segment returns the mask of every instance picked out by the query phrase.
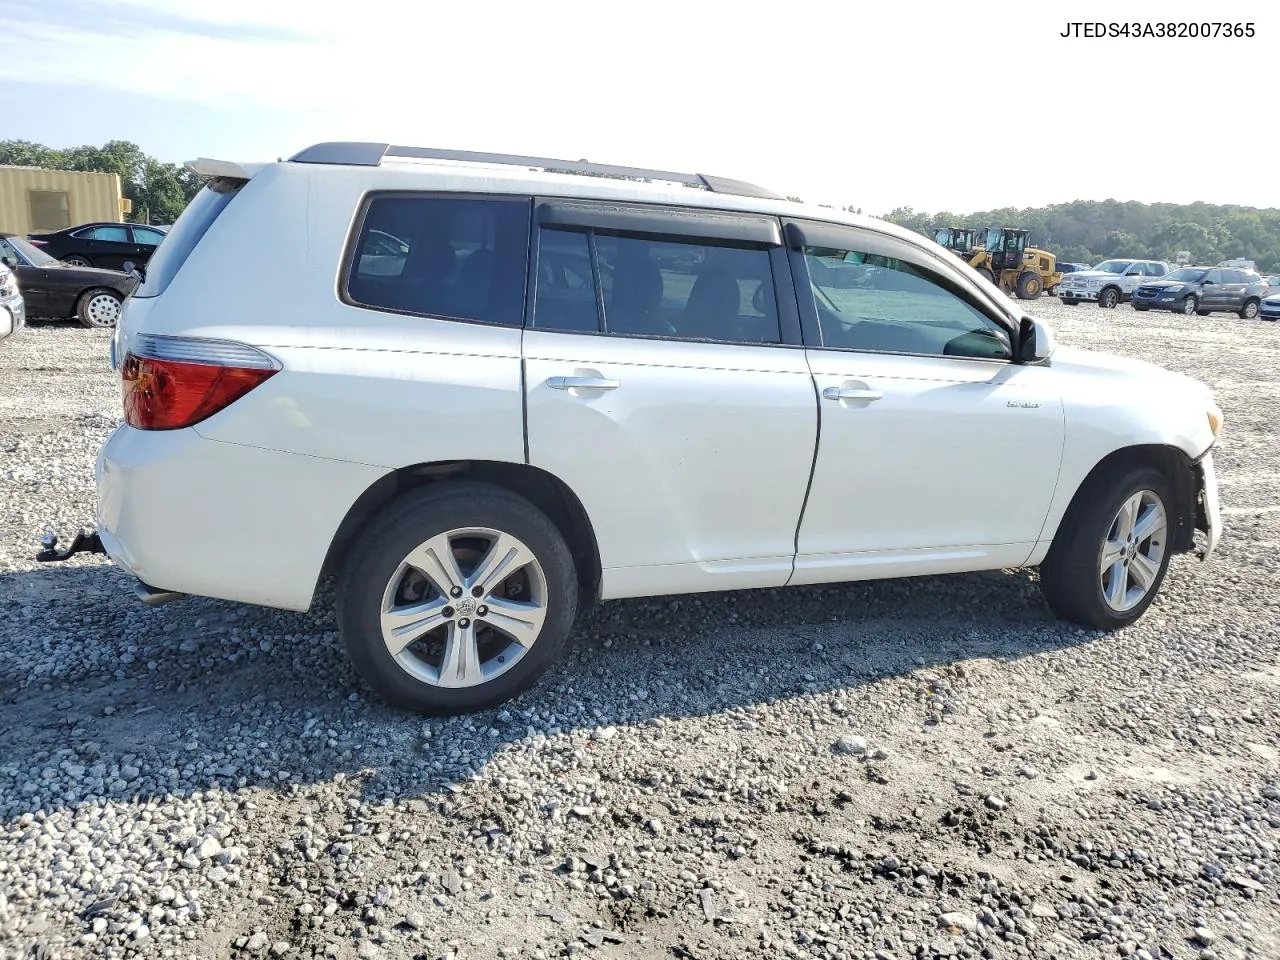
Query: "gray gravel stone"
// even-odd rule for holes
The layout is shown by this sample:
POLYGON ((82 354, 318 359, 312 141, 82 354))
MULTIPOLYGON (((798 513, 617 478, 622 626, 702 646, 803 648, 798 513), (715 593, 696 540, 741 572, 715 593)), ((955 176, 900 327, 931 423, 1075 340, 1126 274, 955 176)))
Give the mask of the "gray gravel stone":
POLYGON ((633 956, 1018 959, 1198 955, 1207 960, 1274 957, 1280 920, 1277 653, 1280 648, 1280 467, 1274 451, 1280 417, 1280 325, 1063 307, 1046 297, 1028 306, 1057 325, 1060 341, 1161 362, 1210 382, 1228 416, 1217 453, 1228 532, 1211 563, 1174 558, 1159 600, 1133 627, 1107 635, 1050 620, 1031 573, 1007 572, 605 603, 580 625, 562 663, 530 694, 478 717, 408 718, 368 697, 346 663, 332 615, 333 584, 322 584, 315 609, 302 615, 195 598, 152 610, 136 603, 127 576, 98 556, 42 568, 30 556, 45 521, 66 532, 94 517, 93 457, 119 418, 119 384, 106 368, 106 336, 79 328, 37 325, 0 345, 0 713, 11 735, 0 753, 0 956, 126 960, 195 956, 267 957, 282 942, 289 957, 491 957, 497 949, 541 960, 620 948, 633 956))

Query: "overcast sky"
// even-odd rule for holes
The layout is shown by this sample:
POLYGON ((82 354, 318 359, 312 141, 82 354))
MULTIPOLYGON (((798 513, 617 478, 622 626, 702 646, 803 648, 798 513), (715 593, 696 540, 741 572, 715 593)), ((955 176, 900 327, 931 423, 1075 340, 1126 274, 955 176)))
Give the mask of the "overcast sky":
POLYGON ((1280 47, 1280 15, 1269 1, 1050 4, 1016 3, 997 14, 992 6, 957 3, 708 3, 649 0, 644 3, 378 0, 0 0, 0 69, 7 95, 0 136, 65 146, 127 138, 162 159, 276 159, 315 141, 349 139, 539 155, 717 174, 755 182, 805 199, 885 212, 899 205, 958 212, 1086 199, 1229 203, 1280 207, 1280 162, 1258 142, 1275 143, 1280 114, 1274 58, 1280 47), (1070 19, 1117 20, 1119 7, 1131 23, 1198 21, 1209 15, 1256 24, 1253 39, 1073 39, 1059 37, 1070 19))

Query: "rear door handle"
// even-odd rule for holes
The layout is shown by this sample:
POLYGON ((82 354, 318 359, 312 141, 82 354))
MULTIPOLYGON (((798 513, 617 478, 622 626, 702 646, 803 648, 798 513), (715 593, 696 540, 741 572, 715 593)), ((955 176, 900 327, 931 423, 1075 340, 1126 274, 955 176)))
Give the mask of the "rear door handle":
POLYGON ((611 390, 616 389, 621 385, 620 381, 600 377, 558 376, 549 378, 546 383, 550 388, 560 390, 580 389, 597 390, 611 390))
POLYGON ((866 388, 846 387, 828 387, 823 390, 823 398, 830 400, 856 400, 873 401, 883 398, 883 392, 866 388))

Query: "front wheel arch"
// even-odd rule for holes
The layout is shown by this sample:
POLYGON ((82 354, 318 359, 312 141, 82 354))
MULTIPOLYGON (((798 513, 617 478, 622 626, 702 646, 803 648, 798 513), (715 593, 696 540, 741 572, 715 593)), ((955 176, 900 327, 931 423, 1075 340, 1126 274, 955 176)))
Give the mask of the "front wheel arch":
POLYGON ((1056 528, 1052 539, 1057 540, 1062 531, 1069 528, 1075 521, 1075 517, 1088 501, 1092 490, 1102 477, 1142 466, 1153 466, 1168 477, 1173 488, 1176 512, 1171 525, 1173 553, 1184 553, 1193 550, 1196 514, 1196 482, 1191 458, 1182 450, 1171 445, 1147 444, 1120 448, 1103 457, 1081 481, 1056 528))

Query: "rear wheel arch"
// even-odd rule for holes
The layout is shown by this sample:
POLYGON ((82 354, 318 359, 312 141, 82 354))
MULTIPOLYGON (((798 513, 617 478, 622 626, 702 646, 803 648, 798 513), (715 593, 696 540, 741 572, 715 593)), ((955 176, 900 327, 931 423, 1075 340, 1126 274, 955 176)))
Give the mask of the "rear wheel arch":
POLYGON ((376 481, 352 504, 333 537, 318 580, 339 573, 356 533, 389 503, 408 492, 431 484, 471 482, 499 487, 527 500, 540 510, 554 523, 569 546, 578 575, 580 608, 588 611, 598 599, 601 575, 601 561, 594 528, 579 498, 562 480, 536 467, 510 462, 469 460, 422 463, 399 468, 376 481))
POLYGON ((1078 486, 1053 535, 1053 541, 1058 540, 1060 533, 1074 523, 1077 514, 1110 479, 1138 467, 1154 467, 1167 477, 1173 489, 1175 514, 1171 520, 1172 546, 1174 554, 1192 550, 1196 516, 1196 481, 1191 458, 1176 446, 1160 444, 1145 444, 1120 448, 1103 457, 1091 470, 1078 486))

